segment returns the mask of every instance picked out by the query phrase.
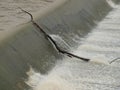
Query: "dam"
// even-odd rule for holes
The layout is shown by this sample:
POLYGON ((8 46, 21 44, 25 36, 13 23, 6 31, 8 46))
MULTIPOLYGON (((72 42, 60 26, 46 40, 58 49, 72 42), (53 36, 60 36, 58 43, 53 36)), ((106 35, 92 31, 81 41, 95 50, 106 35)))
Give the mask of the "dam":
POLYGON ((89 62, 85 62, 79 59, 73 57, 71 58, 65 55, 58 53, 52 44, 45 38, 43 34, 39 32, 37 28, 30 22, 15 30, 9 32, 13 33, 7 33, 4 39, 0 39, 0 90, 120 90, 120 60, 119 61, 120 55, 120 24, 120 7, 119 0, 63 0, 56 5, 41 16, 38 15, 35 19, 36 22, 55 40, 59 47, 81 57, 88 58, 91 60, 89 62), (116 59, 116 61, 112 61, 116 59))

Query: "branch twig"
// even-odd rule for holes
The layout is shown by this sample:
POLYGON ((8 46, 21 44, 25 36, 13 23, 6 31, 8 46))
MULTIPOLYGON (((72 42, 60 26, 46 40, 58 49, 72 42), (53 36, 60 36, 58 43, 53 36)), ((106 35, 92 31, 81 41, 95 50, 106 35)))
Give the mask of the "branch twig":
POLYGON ((20 7, 21 10, 29 15, 30 15, 31 19, 31 21, 35 27, 36 26, 39 30, 39 31, 43 33, 46 38, 50 41, 51 41, 51 43, 55 46, 56 50, 60 53, 65 54, 70 57, 74 57, 80 59, 84 61, 87 61, 87 63, 90 59, 85 58, 81 57, 78 56, 63 50, 60 48, 59 47, 56 42, 52 39, 52 37, 45 32, 33 19, 33 18, 32 14, 26 11, 21 8, 20 7))
POLYGON ((120 57, 116 58, 110 62, 109 63, 111 64, 119 59, 120 59, 120 57))

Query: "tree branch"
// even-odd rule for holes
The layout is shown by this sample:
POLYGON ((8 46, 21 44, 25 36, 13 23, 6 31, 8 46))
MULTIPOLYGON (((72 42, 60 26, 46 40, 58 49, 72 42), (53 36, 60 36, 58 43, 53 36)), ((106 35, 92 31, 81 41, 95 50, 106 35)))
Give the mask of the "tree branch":
POLYGON ((36 26, 39 30, 39 31, 43 33, 46 38, 55 46, 56 50, 60 53, 65 54, 70 57, 74 57, 80 59, 84 61, 87 61, 87 63, 90 59, 85 58, 81 57, 78 56, 63 50, 60 48, 59 47, 56 42, 52 39, 52 37, 45 32, 33 19, 33 18, 32 14, 26 11, 21 8, 20 7, 21 10, 29 15, 30 15, 31 19, 31 21, 35 27, 36 26))
POLYGON ((115 59, 108 63, 110 63, 111 64, 119 59, 120 59, 120 57, 119 57, 115 59))

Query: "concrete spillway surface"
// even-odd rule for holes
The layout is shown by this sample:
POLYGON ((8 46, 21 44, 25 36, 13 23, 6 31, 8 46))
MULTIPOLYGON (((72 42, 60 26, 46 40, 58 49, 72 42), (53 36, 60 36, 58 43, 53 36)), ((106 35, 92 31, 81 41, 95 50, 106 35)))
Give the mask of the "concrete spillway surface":
POLYGON ((110 63, 113 60, 120 57, 120 25, 120 5, 118 4, 119 0, 78 0, 66 0, 55 7, 50 11, 44 15, 39 17, 36 21, 50 35, 57 43, 60 47, 70 52, 82 57, 89 58, 91 62, 85 62, 75 58, 71 58, 64 55, 59 54, 55 49, 51 43, 46 39, 42 33, 38 32, 34 26, 30 23, 26 25, 18 30, 14 34, 10 35, 0 42, 0 90, 59 90, 120 90, 120 61, 119 59, 114 62, 110 63))

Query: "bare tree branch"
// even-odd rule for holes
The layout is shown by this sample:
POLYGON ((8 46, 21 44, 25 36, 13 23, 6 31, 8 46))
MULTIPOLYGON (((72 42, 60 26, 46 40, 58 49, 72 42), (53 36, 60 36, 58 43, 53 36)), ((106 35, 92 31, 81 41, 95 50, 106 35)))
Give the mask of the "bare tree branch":
POLYGON ((32 14, 26 11, 21 8, 20 7, 21 10, 29 15, 30 15, 31 19, 31 21, 35 27, 36 26, 40 31, 41 32, 42 32, 47 39, 55 46, 56 50, 60 53, 65 54, 70 57, 74 57, 80 59, 84 61, 87 61, 87 63, 90 59, 85 58, 81 57, 78 56, 63 50, 60 48, 59 47, 57 44, 50 35, 49 35, 36 23, 33 19, 33 18, 32 14))

